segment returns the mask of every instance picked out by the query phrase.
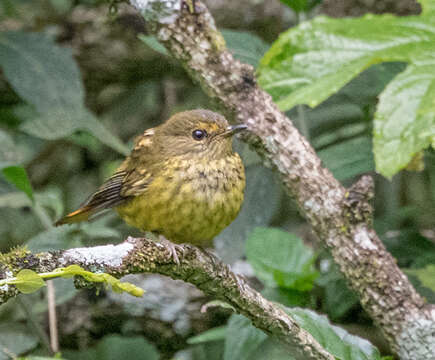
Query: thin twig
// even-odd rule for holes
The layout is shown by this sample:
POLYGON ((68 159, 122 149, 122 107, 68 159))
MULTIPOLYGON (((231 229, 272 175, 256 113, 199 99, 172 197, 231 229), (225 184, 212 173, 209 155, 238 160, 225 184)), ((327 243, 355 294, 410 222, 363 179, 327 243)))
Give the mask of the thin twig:
POLYGON ((54 353, 60 352, 59 351, 58 329, 57 324, 56 305, 55 294, 55 287, 52 280, 46 281, 47 289, 47 293, 48 313, 49 321, 50 341, 50 345, 53 352, 54 353))

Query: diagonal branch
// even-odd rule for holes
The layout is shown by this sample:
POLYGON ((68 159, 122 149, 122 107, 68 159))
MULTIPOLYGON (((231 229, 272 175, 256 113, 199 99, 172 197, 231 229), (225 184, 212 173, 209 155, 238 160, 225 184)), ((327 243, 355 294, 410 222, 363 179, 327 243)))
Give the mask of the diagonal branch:
POLYGON ((299 133, 288 118, 278 110, 271 97, 257 86, 252 67, 235 60, 226 48, 224 40, 215 26, 212 16, 204 5, 198 1, 192 13, 192 6, 180 6, 179 0, 155 0, 150 2, 141 0, 130 0, 131 4, 137 8, 148 22, 148 28, 176 59, 180 61, 192 78, 198 82, 209 96, 218 100, 231 118, 248 125, 251 135, 247 139, 263 157, 265 163, 272 166, 280 173, 282 182, 317 235, 330 252, 351 286, 359 295, 362 305, 386 337, 393 351, 405 359, 429 359, 435 352, 434 330, 435 326, 435 312, 416 291, 388 252, 371 226, 371 208, 368 201, 372 192, 372 180, 367 176, 348 191, 322 165, 310 144, 299 133), (421 357, 415 355, 416 343, 421 350, 421 357))
MULTIPOLYGON (((228 266, 222 263, 211 254, 190 245, 180 246, 184 250, 178 254, 180 265, 176 264, 173 259, 162 244, 143 238, 135 238, 129 237, 126 241, 118 245, 109 245, 43 253, 34 255, 24 251, 8 254, 7 259, 0 262, 0 278, 10 277, 21 269, 31 269, 39 273, 52 271, 59 268, 75 264, 95 272, 105 272, 119 277, 133 273, 157 273, 191 283, 209 295, 230 304, 238 312, 251 319, 254 325, 267 333, 281 340, 283 344, 287 345, 289 351, 296 359, 321 360, 331 360, 335 359, 317 341, 278 306, 264 298, 230 270, 228 266), (6 265, 10 271, 1 271, 6 265)), ((15 286, 5 285, 0 287, 0 304, 17 295, 18 291, 15 286)))

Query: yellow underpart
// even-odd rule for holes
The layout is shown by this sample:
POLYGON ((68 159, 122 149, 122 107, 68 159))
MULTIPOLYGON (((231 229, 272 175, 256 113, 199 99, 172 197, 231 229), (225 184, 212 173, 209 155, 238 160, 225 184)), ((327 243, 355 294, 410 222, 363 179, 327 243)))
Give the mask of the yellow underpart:
POLYGON ((204 246, 210 245, 213 238, 232 222, 238 214, 243 201, 243 193, 245 185, 245 178, 243 166, 239 155, 235 153, 224 159, 214 160, 207 162, 178 161, 176 164, 168 163, 162 171, 157 175, 147 187, 143 194, 135 197, 125 204, 117 208, 118 213, 127 223, 144 231, 153 231, 163 235, 170 240, 177 243, 182 243, 186 242, 204 246))

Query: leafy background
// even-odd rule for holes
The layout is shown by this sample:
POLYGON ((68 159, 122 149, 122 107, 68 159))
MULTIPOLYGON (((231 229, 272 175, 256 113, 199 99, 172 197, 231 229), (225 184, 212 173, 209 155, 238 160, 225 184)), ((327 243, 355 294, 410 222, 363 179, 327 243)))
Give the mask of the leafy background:
MULTIPOLYGON (((373 7, 349 0, 346 9, 327 1, 242 1, 228 9, 209 2, 233 56, 256 67, 260 85, 270 92, 318 152, 325 165, 348 187, 364 172, 374 175, 376 183, 375 226, 387 247, 428 302, 435 301, 434 269, 435 155, 431 147, 434 135, 434 29, 433 1, 422 1, 423 15, 415 2, 378 1, 373 7), (409 16, 371 15, 356 19, 333 19, 317 16, 320 11, 330 15, 367 13, 391 12, 409 16)), ((120 6, 117 16, 110 14, 108 4, 97 0, 50 0, 29 2, 4 0, 0 5, 0 250, 4 252, 23 244, 36 251, 119 242, 128 235, 139 235, 111 213, 91 224, 53 228, 52 223, 67 211, 76 208, 118 165, 131 146, 134 136, 178 111, 201 107, 216 109, 179 66, 153 38, 141 33, 142 20, 125 6, 120 6)), ((317 241, 283 190, 273 172, 262 166, 258 157, 245 145, 236 141, 235 146, 244 159, 247 175, 246 199, 240 216, 214 240, 217 254, 248 278, 267 298, 285 305, 301 326, 310 332, 339 359, 378 359, 389 353, 386 345, 329 257, 317 241)), ((247 319, 213 303, 193 287, 155 275, 130 276, 125 279, 147 290, 142 299, 104 289, 75 290, 71 280, 55 279, 61 357, 67 359, 116 359, 125 353, 136 359, 290 359, 278 343, 253 327, 247 319), (207 303, 205 314, 199 311, 207 303)), ((46 289, 21 296, 0 307, 0 360, 22 355, 29 359, 48 357, 46 289)))

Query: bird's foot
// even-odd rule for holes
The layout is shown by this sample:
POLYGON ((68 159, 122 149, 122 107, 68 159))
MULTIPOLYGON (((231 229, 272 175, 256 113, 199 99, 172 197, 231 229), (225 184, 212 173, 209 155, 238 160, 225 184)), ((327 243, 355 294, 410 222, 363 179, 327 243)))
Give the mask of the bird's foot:
POLYGON ((177 265, 180 265, 180 261, 177 253, 177 249, 181 254, 184 254, 184 249, 182 246, 173 243, 160 234, 159 236, 159 243, 163 245, 168 251, 170 256, 177 265))

